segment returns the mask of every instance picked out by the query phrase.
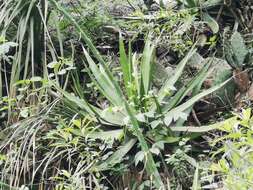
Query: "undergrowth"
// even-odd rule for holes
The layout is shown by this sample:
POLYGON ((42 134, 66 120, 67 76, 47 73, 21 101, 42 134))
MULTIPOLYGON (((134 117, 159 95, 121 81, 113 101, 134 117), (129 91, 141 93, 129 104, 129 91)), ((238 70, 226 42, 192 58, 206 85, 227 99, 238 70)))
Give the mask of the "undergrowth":
POLYGON ((0 3, 0 125, 0 189, 55 189, 59 190, 100 189, 220 189, 252 189, 252 118, 251 103, 253 99, 252 74, 252 30, 249 19, 253 12, 251 2, 211 0, 201 1, 190 0, 184 1, 113 1, 105 0, 101 1, 7 0, 0 3))

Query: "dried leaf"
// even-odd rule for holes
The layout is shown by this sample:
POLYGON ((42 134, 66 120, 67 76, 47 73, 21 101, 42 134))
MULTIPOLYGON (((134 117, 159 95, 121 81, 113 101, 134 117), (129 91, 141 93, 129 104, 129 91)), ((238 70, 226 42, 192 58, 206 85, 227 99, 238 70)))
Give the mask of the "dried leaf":
POLYGON ((247 93, 247 96, 249 100, 253 101, 253 85, 252 83, 247 93))
POLYGON ((236 84, 241 93, 245 93, 248 90, 250 81, 249 78, 248 72, 247 71, 243 71, 239 69, 236 69, 233 71, 234 81, 236 84))

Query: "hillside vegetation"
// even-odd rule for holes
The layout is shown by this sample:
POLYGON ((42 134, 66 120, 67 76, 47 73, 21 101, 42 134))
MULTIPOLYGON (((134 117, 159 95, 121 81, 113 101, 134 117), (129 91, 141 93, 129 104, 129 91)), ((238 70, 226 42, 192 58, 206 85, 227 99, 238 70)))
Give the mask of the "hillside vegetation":
POLYGON ((82 0, 0 0, 0 166, 0 189, 8 190, 129 190, 253 190, 253 117, 252 112, 253 90, 253 3, 249 0, 82 0))

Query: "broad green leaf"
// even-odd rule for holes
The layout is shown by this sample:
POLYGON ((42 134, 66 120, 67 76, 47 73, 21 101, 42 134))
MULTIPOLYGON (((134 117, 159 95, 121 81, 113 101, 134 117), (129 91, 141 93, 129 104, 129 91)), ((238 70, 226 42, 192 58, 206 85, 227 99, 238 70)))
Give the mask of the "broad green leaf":
POLYGON ((135 156, 135 166, 137 166, 139 162, 140 162, 144 161, 145 155, 146 154, 142 151, 139 151, 135 156))
POLYGON ((231 45, 233 52, 235 60, 239 66, 240 67, 242 66, 246 57, 246 56, 248 53, 247 46, 246 48, 245 42, 242 36, 239 32, 234 32, 231 38, 231 45))
POLYGON ((123 111, 124 110, 120 110, 123 108, 119 108, 118 110, 113 108, 107 108, 102 110, 98 108, 94 107, 93 108, 96 112, 104 121, 108 122, 109 125, 114 125, 123 126, 125 125, 123 119, 124 117, 125 119, 126 115, 123 111))

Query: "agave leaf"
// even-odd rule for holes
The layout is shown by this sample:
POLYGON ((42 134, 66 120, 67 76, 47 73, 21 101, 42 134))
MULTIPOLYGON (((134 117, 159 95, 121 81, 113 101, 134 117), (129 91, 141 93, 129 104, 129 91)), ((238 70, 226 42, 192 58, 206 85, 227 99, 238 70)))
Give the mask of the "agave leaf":
POLYGON ((196 127, 192 126, 182 126, 170 127, 173 132, 177 132, 194 133, 203 133, 214 130, 219 129, 221 129, 223 125, 229 121, 231 121, 231 119, 229 119, 224 121, 223 121, 215 123, 216 124, 213 124, 205 126, 196 127))
POLYGON ((153 176, 155 186, 158 188, 160 188, 164 189, 164 185, 162 181, 154 160, 152 155, 150 151, 147 143, 140 129, 139 123, 138 122, 133 113, 133 112, 126 102, 125 104, 125 107, 127 111, 129 117, 131 121, 134 132, 136 136, 137 137, 143 152, 145 152, 146 156, 146 168, 148 175, 153 176))
MULTIPOLYGON (((234 103, 236 93, 236 89, 237 87, 234 81, 230 81, 229 83, 214 93, 214 97, 215 97, 213 101, 214 102, 219 105, 221 106, 228 105, 233 105, 234 103)), ((219 84, 222 82, 223 82, 232 76, 233 76, 233 72, 234 71, 223 68, 223 70, 221 70, 217 73, 215 79, 214 77, 213 85, 219 84)))
POLYGON ((176 126, 178 127, 171 127, 171 130, 174 132, 179 132, 194 133, 202 133, 210 131, 217 129, 218 129, 218 126, 214 126, 210 125, 212 126, 208 126, 194 127, 190 127, 184 126, 180 127, 176 126))
POLYGON ((203 83, 208 75, 210 66, 211 66, 211 62, 207 62, 204 67, 200 70, 197 76, 191 80, 184 93, 179 102, 181 102, 185 97, 188 93, 192 91, 192 94, 193 96, 197 94, 200 90, 203 83))
POLYGON ((175 89, 175 83, 177 82, 181 75, 185 66, 191 57, 196 51, 196 49, 191 49, 188 53, 178 65, 176 69, 174 71, 174 75, 168 79, 166 81, 162 88, 160 90, 158 94, 158 100, 160 104, 166 95, 167 97, 168 91, 175 89))
POLYGON ((92 110, 91 106, 88 102, 83 99, 81 99, 69 93, 62 89, 58 86, 53 83, 51 84, 65 97, 66 97, 67 100, 72 102, 76 104, 79 107, 84 110, 92 116, 96 115, 95 114, 94 110, 92 110))
POLYGON ((163 108, 163 112, 166 112, 170 110, 181 102, 189 92, 190 92, 197 86, 201 86, 204 80, 207 76, 208 70, 211 64, 210 62, 206 64, 205 65, 201 70, 196 77, 191 80, 187 85, 183 87, 170 99, 169 103, 164 105, 163 108))
POLYGON ((92 59, 86 50, 83 47, 83 51, 84 53, 86 58, 89 65, 89 68, 91 72, 95 79, 95 83, 107 99, 110 100, 111 103, 116 106, 121 106, 123 102, 123 97, 120 92, 119 94, 118 92, 114 86, 113 82, 110 79, 110 78, 104 70, 99 69, 95 62, 92 59))
POLYGON ((105 140, 109 140, 120 139, 124 131, 123 130, 123 129, 114 130, 106 131, 102 131, 96 132, 98 131, 92 132, 87 133, 89 134, 83 134, 80 130, 76 130, 76 129, 72 131, 71 132, 76 135, 85 137, 86 138, 96 139, 105 140))
POLYGON ((196 95, 181 105, 173 109, 165 114, 165 118, 170 117, 180 116, 184 111, 191 107, 191 106, 202 98, 214 92, 222 87, 228 83, 231 79, 231 78, 224 82, 211 88, 207 90, 205 90, 197 95, 196 95))
POLYGON ((137 140, 135 139, 130 139, 124 144, 106 160, 95 165, 91 168, 91 171, 103 171, 107 170, 111 168, 122 161, 124 157, 131 149, 135 144, 137 140))
POLYGON ((98 108, 93 106, 93 111, 94 109, 98 117, 102 119, 102 121, 101 122, 108 125, 119 126, 123 126, 125 125, 124 121, 124 117, 125 119, 126 117, 125 113, 122 113, 122 111, 113 111, 112 109, 108 108, 104 110, 102 110, 98 108))
POLYGON ((150 89, 151 82, 152 78, 152 68, 154 57, 154 46, 151 42, 150 37, 150 35, 147 40, 144 48, 142 60, 141 65, 141 77, 144 93, 144 95, 147 95, 150 89))
MULTIPOLYGON (((202 85, 205 80, 207 76, 209 76, 213 69, 209 69, 212 63, 213 59, 209 59, 205 65, 204 67, 203 66, 201 70, 202 71, 198 72, 203 74, 203 77, 200 77, 198 83, 194 88, 192 91, 192 96, 194 96, 198 94, 201 89, 202 85), (206 69, 205 67, 206 66, 206 69)), ((186 121, 182 119, 179 119, 176 124, 176 126, 181 126, 186 121)), ((193 105, 191 106, 186 110, 183 112, 186 113, 188 116, 192 110, 193 105)))
POLYGON ((71 102, 71 104, 75 103, 75 105, 83 110, 92 116, 96 116, 102 120, 101 122, 105 124, 123 126, 124 124, 123 120, 122 118, 126 117, 122 112, 116 111, 114 112, 108 109, 109 110, 102 110, 88 103, 85 99, 81 99, 63 90, 59 87, 58 86, 53 84, 56 89, 63 94, 63 95, 67 100, 71 102))
POLYGON ((131 90, 129 89, 129 85, 131 82, 131 78, 132 72, 131 68, 132 68, 130 64, 132 63, 130 62, 129 61, 130 57, 128 58, 126 54, 124 45, 122 37, 120 35, 119 45, 120 57, 120 61, 121 67, 123 74, 123 76, 125 87, 127 90, 128 97, 132 96, 131 95, 131 90))

